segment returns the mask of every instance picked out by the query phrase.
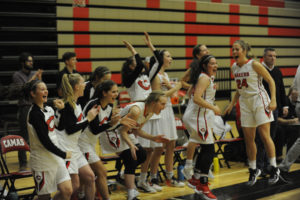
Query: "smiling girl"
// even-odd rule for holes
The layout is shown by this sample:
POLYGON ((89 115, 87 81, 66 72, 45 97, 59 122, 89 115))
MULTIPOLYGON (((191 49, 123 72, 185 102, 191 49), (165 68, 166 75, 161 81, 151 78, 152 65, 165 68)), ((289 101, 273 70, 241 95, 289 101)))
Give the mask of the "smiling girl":
POLYGON ((232 67, 232 71, 236 82, 237 88, 235 95, 230 104, 224 112, 226 113, 230 113, 235 103, 239 100, 241 112, 241 123, 245 140, 250 172, 249 179, 247 185, 251 186, 255 184, 257 178, 261 173, 260 169, 256 169, 256 155, 257 151, 255 141, 256 127, 263 142, 270 162, 271 170, 271 175, 268 181, 269 184, 275 184, 279 179, 279 171, 276 165, 275 147, 272 139, 270 136, 270 122, 273 121, 273 116, 272 112, 276 107, 276 92, 274 80, 264 66, 258 62, 252 59, 250 46, 242 40, 236 40, 232 47, 232 51, 235 62, 232 67), (269 87, 271 95, 271 101, 262 83, 262 78, 266 81, 269 87))
POLYGON ((211 55, 204 55, 199 62, 199 67, 192 69, 190 80, 192 84, 192 94, 183 117, 183 121, 187 127, 190 134, 189 142, 197 143, 201 145, 201 151, 197 157, 196 164, 194 171, 194 175, 191 180, 188 180, 189 186, 195 188, 195 192, 201 195, 203 195, 204 199, 211 199, 209 200, 217 199, 215 195, 212 194, 208 186, 208 173, 214 157, 214 140, 212 128, 215 114, 220 116, 221 112, 218 106, 214 104, 216 89, 216 85, 214 82, 218 66, 215 57, 211 55))
POLYGON ((95 147, 100 136, 100 134, 106 134, 107 129, 113 129, 118 123, 131 127, 136 126, 136 122, 133 120, 125 117, 121 119, 118 113, 114 113, 113 106, 115 101, 118 96, 118 87, 116 83, 111 80, 106 80, 96 87, 95 95, 93 95, 97 98, 88 102, 83 112, 86 116, 88 110, 96 106, 100 108, 98 115, 95 119, 91 121, 88 128, 84 130, 79 139, 79 145, 81 150, 84 154, 87 160, 95 174, 97 178, 96 181, 96 187, 99 192, 104 200, 109 200, 109 193, 107 185, 107 177, 106 170, 98 155, 95 150, 95 147))
MULTIPOLYGON (((58 141, 55 130, 55 122, 54 110, 50 107, 43 104, 47 102, 48 92, 45 83, 39 80, 34 80, 25 84, 24 89, 25 97, 33 102, 28 114, 27 123, 30 142, 31 153, 30 154, 30 165, 32 169, 38 195, 38 199, 51 199, 51 193, 57 191, 53 199, 70 199, 72 192, 72 187, 69 175, 63 159, 68 159, 72 156, 70 151, 65 152, 58 148, 58 141)), ((54 103, 59 109, 63 108, 63 102, 60 100, 55 100, 54 103)))
POLYGON ((135 171, 138 165, 142 164, 146 159, 146 152, 143 148, 138 142, 137 137, 141 137, 157 142, 165 142, 169 141, 161 135, 154 136, 149 134, 145 132, 142 128, 147 121, 151 118, 154 113, 159 114, 165 107, 167 100, 166 96, 162 92, 156 91, 152 91, 144 102, 138 102, 127 105, 120 113, 121 117, 127 116, 129 118, 136 121, 137 125, 133 128, 127 125, 123 125, 113 130, 108 131, 104 134, 100 135, 101 146, 103 153, 117 153, 123 161, 125 168, 124 176, 128 195, 127 200, 136 200, 138 195, 135 184, 135 171))
POLYGON ((173 159, 174 155, 175 143, 178 137, 177 134, 175 118, 170 98, 172 95, 182 87, 182 83, 178 82, 174 87, 170 84, 168 74, 164 71, 170 67, 173 60, 170 52, 165 50, 161 50, 160 54, 163 59, 163 64, 161 69, 157 77, 153 81, 151 85, 153 90, 159 90, 163 92, 167 96, 168 100, 167 99, 166 109, 162 110, 160 119, 158 121, 158 133, 164 134, 169 141, 163 146, 160 144, 156 144, 150 163, 151 163, 151 184, 158 184, 157 174, 158 166, 162 152, 166 149, 165 157, 166 173, 167 178, 165 183, 169 186, 184 187, 184 183, 177 181, 173 175, 173 159))
POLYGON ((59 140, 61 147, 65 150, 72 151, 72 158, 66 160, 66 165, 70 174, 72 182, 73 192, 73 196, 77 196, 77 192, 80 184, 79 180, 79 176, 85 186, 86 196, 87 199, 94 199, 95 193, 95 176, 87 161, 80 150, 78 144, 78 140, 83 130, 88 127, 88 125, 97 115, 100 108, 94 107, 90 109, 84 118, 81 107, 77 102, 78 97, 82 96, 85 86, 84 80, 80 74, 65 74, 62 79, 61 89, 62 89, 63 98, 65 105, 63 109, 58 113, 60 116, 58 126, 58 132, 60 136, 60 140, 59 140))

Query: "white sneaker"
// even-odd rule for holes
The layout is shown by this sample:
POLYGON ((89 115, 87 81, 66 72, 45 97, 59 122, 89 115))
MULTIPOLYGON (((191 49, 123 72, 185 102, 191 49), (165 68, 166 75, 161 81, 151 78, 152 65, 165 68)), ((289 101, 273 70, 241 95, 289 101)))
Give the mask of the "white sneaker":
POLYGON ((135 196, 138 197, 140 194, 136 188, 134 191, 135 196))
POLYGON ((170 187, 183 187, 186 185, 184 183, 179 181, 176 179, 174 178, 176 177, 172 177, 172 179, 166 179, 166 185, 170 187))
POLYGON ((137 187, 147 193, 155 193, 157 192, 153 187, 152 188, 148 182, 142 181, 140 183, 140 180, 137 184, 137 187))
POLYGON ((182 174, 183 174, 186 180, 188 180, 192 178, 193 174, 193 168, 188 168, 184 167, 182 170, 182 174))
POLYGON ((160 186, 159 185, 158 179, 156 177, 155 179, 151 179, 151 182, 150 183, 152 187, 153 188, 157 191, 159 192, 162 191, 162 187, 160 186))

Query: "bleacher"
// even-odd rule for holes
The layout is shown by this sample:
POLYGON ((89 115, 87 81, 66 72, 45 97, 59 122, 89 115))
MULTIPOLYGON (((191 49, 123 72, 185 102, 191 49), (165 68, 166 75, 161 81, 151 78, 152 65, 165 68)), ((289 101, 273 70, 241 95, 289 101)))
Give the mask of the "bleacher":
POLYGON ((14 133, 18 131, 17 114, 17 97, 10 94, 13 73, 19 69, 18 57, 22 51, 33 53, 34 59, 34 69, 43 69, 43 79, 47 84, 50 97, 56 96, 56 75, 58 71, 57 41, 56 26, 56 1, 54 0, 27 1, 17 0, 6 0, 1 1, 0 12, 1 21, 0 42, 1 55, 0 60, 0 85, 1 89, 0 100, 0 113, 1 117, 0 126, 0 135, 14 133))

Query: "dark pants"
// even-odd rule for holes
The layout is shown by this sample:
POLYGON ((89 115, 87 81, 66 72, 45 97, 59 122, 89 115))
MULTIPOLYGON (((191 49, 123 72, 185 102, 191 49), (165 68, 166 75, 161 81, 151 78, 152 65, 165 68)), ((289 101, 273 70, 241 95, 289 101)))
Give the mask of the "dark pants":
MULTIPOLYGON (((255 141, 257 146, 257 150, 256 163, 258 169, 266 169, 269 163, 269 160, 266 153, 263 142, 262 141, 258 132, 258 130, 256 130, 256 136, 255 141)), ((274 110, 276 111, 273 111, 274 120, 270 125, 270 133, 271 137, 273 140, 274 141, 276 134, 277 126, 278 110, 274 110)))
MULTIPOLYGON (((29 111, 30 107, 29 105, 27 106, 20 106, 19 109, 18 114, 18 118, 19 122, 20 130, 18 135, 22 136, 26 141, 28 143, 29 141, 27 127, 27 115, 29 111)), ((19 166, 25 166, 27 163, 26 151, 19 151, 18 154, 19 166)))
POLYGON ((287 145, 287 151, 290 149, 295 142, 299 136, 299 126, 291 125, 278 125, 276 136, 274 141, 276 150, 276 156, 278 157, 282 156, 283 152, 282 153, 284 145, 287 145))
POLYGON ((120 157, 123 161, 125 167, 124 174, 135 174, 135 171, 138 165, 142 164, 146 160, 147 156, 147 154, 145 150, 144 150, 140 144, 137 144, 138 150, 136 150, 136 154, 137 160, 134 160, 131 154, 131 150, 129 149, 125 150, 119 155, 120 157))

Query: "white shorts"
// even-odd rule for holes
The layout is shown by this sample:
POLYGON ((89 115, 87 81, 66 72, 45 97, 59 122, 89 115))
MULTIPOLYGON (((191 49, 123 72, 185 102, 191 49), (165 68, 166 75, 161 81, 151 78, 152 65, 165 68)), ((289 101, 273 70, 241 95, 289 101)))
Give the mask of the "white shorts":
POLYGON ((71 159, 65 159, 67 170, 68 168, 69 174, 77 174, 79 173, 79 169, 86 165, 88 165, 88 163, 84 156, 82 152, 72 152, 72 156, 71 159))
POLYGON ((89 144, 84 144, 86 145, 80 145, 80 148, 81 150, 84 155, 84 156, 89 164, 95 163, 99 161, 100 161, 100 159, 95 150, 95 147, 93 147, 89 144))
MULTIPOLYGON (((168 139, 171 141, 172 140, 177 140, 178 138, 176 126, 175 117, 173 110, 172 105, 168 105, 160 112, 161 117, 158 121, 158 134, 162 134, 168 139)), ((161 142, 159 145, 159 146, 163 146, 161 142)))
MULTIPOLYGON (((159 132, 159 119, 150 119, 150 120, 146 122, 142 128, 142 130, 151 135, 155 136, 161 134, 163 134, 159 132)), ((138 137, 138 143, 144 148, 149 148, 162 147, 162 145, 161 143, 157 143, 148 139, 142 138, 143 137, 138 137)))
POLYGON ((50 194, 56 191, 57 191, 57 185, 65 181, 66 181, 70 180, 70 176, 66 167, 65 167, 63 159, 61 159, 61 161, 57 167, 52 170, 46 171, 33 171, 33 175, 35 182, 37 193, 39 195, 50 194))
MULTIPOLYGON (((213 121, 211 118, 207 119, 204 115, 199 115, 198 120, 197 118, 198 126, 196 129, 188 127, 187 129, 190 135, 189 142, 191 142, 203 144, 213 144, 214 142, 213 132, 212 129, 213 125, 213 121)), ((197 124, 196 122, 195 124, 197 124)))
POLYGON ((272 112, 267 109, 270 101, 268 96, 267 93, 262 92, 258 95, 250 96, 245 98, 245 97, 240 96, 239 101, 240 105, 241 117, 241 126, 244 127, 256 127, 263 124, 271 122, 274 120, 272 112))

